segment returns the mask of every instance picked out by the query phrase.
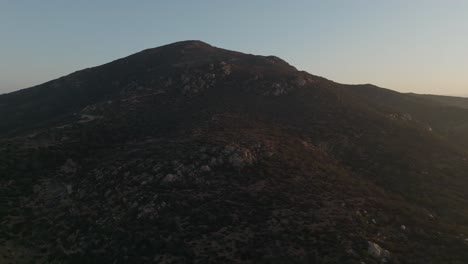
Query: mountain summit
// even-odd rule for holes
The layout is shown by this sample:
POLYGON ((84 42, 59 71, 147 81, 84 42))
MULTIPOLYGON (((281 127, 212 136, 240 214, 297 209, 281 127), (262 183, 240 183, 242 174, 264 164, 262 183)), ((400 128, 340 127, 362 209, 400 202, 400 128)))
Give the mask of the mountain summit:
POLYGON ((298 70, 277 57, 252 55, 217 48, 200 41, 184 41, 148 50, 96 67, 82 70, 37 86, 0 96, 0 193, 1 197, 0 262, 25 263, 384 263, 468 263, 468 154, 464 147, 468 146, 468 109, 459 106, 465 101, 399 93, 369 85, 344 85, 298 70))

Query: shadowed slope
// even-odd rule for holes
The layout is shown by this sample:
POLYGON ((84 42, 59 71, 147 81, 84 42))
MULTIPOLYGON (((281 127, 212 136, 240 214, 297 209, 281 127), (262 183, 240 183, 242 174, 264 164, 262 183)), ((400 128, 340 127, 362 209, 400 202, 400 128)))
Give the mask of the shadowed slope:
POLYGON ((368 85, 346 86, 297 70, 279 58, 251 55, 220 49, 198 41, 187 41, 147 50, 101 66, 81 71, 48 83, 0 97, 1 134, 0 143, 0 191, 8 202, 2 205, 1 251, 16 262, 28 262, 17 255, 33 256, 37 263, 140 263, 154 261, 164 263, 374 263, 463 263, 467 261, 468 205, 467 152, 448 144, 443 123, 431 123, 437 120, 429 110, 442 107, 433 102, 368 85), (384 248, 376 254, 376 246, 384 248))

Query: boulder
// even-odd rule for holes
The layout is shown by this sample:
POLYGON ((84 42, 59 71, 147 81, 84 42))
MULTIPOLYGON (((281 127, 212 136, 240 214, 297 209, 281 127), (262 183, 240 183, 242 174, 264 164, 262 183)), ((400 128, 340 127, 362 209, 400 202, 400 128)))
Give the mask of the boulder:
POLYGON ((206 172, 210 172, 211 170, 211 168, 207 165, 202 166, 200 169, 202 170, 200 171, 206 172))
POLYGON ((390 253, 389 251, 384 249, 379 245, 376 243, 369 241, 368 242, 368 252, 371 256, 375 258, 383 261, 385 258, 385 260, 390 257, 390 253))
POLYGON ((73 189, 72 185, 66 185, 66 188, 67 192, 69 195, 73 193, 73 189))
POLYGON ((165 183, 171 183, 176 181, 180 178, 177 175, 173 174, 168 174, 161 180, 165 183))

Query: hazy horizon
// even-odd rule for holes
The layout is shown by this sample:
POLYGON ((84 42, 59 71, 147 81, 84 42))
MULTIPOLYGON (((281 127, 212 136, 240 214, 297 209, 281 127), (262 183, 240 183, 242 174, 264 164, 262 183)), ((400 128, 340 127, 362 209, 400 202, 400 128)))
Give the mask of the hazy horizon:
POLYGON ((239 2, 209 1, 189 2, 175 1, 167 4, 145 1, 134 3, 119 1, 76 1, 0 1, 0 33, 3 39, 0 54, 0 94, 34 86, 88 67, 97 66, 142 50, 188 39, 198 39, 221 48, 262 55, 274 55, 282 58, 299 69, 342 83, 351 84, 369 83, 396 91, 457 96, 468 96, 468 79, 464 71, 468 66, 468 37, 464 32, 468 27, 468 2, 455 0, 442 2, 433 0, 379 2, 360 0, 351 2, 341 1, 296 1, 286 4, 282 1, 239 2))

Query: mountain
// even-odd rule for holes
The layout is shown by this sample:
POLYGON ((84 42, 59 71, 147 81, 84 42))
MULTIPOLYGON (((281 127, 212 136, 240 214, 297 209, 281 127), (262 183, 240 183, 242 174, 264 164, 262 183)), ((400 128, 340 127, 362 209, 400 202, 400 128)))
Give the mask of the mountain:
POLYGON ((217 48, 199 41, 183 41, 137 53, 101 66, 83 70, 37 86, 0 96, 0 211, 0 259, 2 263, 338 263, 468 263, 468 181, 467 139, 468 109, 422 96, 403 94, 369 85, 344 85, 298 70, 277 57, 251 55, 217 48))
POLYGON ((450 106, 452 106, 462 108, 468 108, 468 98, 462 97, 447 96, 433 95, 423 94, 425 95, 415 94, 410 94, 416 97, 420 97, 432 100, 432 101, 437 102, 443 105, 450 106))

